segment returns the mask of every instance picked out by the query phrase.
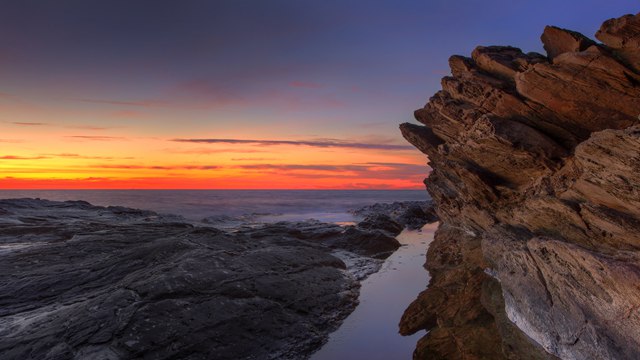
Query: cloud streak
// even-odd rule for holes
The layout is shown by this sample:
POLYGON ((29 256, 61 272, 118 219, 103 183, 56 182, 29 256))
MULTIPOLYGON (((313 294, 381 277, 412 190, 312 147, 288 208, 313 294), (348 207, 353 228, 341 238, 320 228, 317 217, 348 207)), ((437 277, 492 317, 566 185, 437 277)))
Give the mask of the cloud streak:
POLYGON ((98 99, 92 99, 82 98, 80 99, 74 99, 74 100, 86 103, 101 104, 119 106, 145 107, 147 108, 152 107, 166 106, 167 102, 159 100, 148 100, 132 101, 120 100, 98 99))
POLYGON ((22 126, 46 126, 50 125, 48 123, 34 122, 11 122, 11 124, 22 126))
POLYGON ((413 147, 408 145, 401 145, 378 143, 368 143, 354 142, 336 139, 310 140, 303 140, 299 141, 289 140, 268 140, 246 139, 205 138, 179 138, 170 140, 175 142, 192 143, 223 144, 243 144, 269 146, 304 146, 320 148, 345 148, 364 149, 387 150, 413 150, 413 147))
POLYGON ((316 89, 320 89, 324 87, 323 85, 313 82, 293 81, 289 84, 292 87, 299 88, 316 89))
POLYGON ((84 155, 73 153, 47 153, 45 154, 41 154, 41 156, 52 157, 64 158, 77 159, 102 160, 116 160, 114 159, 123 160, 130 160, 135 158, 133 157, 120 157, 100 156, 96 156, 84 155))
POLYGON ((350 171, 365 171, 370 167, 361 165, 313 165, 291 164, 251 164, 249 165, 243 165, 233 166, 236 168, 251 170, 273 170, 292 171, 298 170, 339 172, 350 171))
POLYGON ((232 161, 270 161, 279 160, 278 158, 274 158, 256 157, 245 157, 241 158, 231 158, 232 161))
POLYGON ((0 156, 0 160, 32 160, 47 159, 50 157, 42 156, 18 156, 10 155, 6 155, 4 156, 0 156))
POLYGON ((395 163, 383 163, 369 162, 371 163, 337 165, 329 164, 315 164, 311 165, 299 164, 257 164, 237 165, 232 168, 265 174, 284 175, 295 178, 343 178, 362 179, 369 178, 394 180, 421 177, 427 172, 427 165, 395 163))
POLYGON ((112 128, 110 127, 97 126, 87 125, 62 125, 50 123, 40 122, 5 122, 7 123, 19 126, 32 127, 52 126, 59 127, 75 129, 90 130, 107 130, 112 128))
POLYGON ((112 164, 100 164, 91 166, 92 168, 111 169, 136 170, 213 170, 220 169, 220 166, 210 165, 186 165, 152 166, 142 165, 112 164))
POLYGON ((99 136, 79 135, 73 135, 71 136, 64 136, 67 138, 96 141, 110 141, 125 140, 125 138, 123 137, 103 136, 99 136))
POLYGON ((68 128, 86 130, 91 130, 100 131, 112 129, 112 127, 93 126, 89 125, 72 125, 68 126, 65 126, 68 128))

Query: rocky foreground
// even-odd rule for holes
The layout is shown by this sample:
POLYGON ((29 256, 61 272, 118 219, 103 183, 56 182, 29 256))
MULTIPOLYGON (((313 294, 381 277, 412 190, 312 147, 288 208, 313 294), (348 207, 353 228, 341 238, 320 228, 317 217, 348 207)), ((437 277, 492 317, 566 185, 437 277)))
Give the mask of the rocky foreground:
POLYGON ((427 265, 433 276, 428 289, 408 308, 401 322, 401 332, 408 335, 424 328, 431 331, 418 343, 414 358, 418 359, 640 359, 640 17, 640 13, 606 21, 596 35, 600 44, 578 33, 548 26, 541 37, 547 54, 525 53, 514 47, 477 47, 470 57, 454 56, 449 59, 452 75, 442 79, 442 88, 414 117, 425 126, 404 123, 400 128, 405 138, 428 156, 433 170, 425 184, 436 203, 441 225, 429 250, 427 265))
POLYGON ((224 232, 211 227, 193 225, 178 217, 119 207, 98 207, 82 201, 57 202, 35 199, 0 200, 0 359, 304 359, 324 342, 327 336, 356 307, 360 280, 379 269, 383 259, 401 246, 394 237, 403 227, 388 216, 379 214, 364 220, 361 226, 341 226, 313 221, 242 227, 233 232, 224 232))

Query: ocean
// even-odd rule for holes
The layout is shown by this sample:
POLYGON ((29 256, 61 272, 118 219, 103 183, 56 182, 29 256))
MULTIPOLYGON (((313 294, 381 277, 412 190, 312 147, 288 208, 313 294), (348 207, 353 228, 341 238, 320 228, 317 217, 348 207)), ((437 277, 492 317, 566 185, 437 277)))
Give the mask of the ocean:
POLYGON ((0 190, 0 199, 28 197, 62 201, 69 200, 84 200, 94 205, 105 206, 121 206, 155 211, 160 213, 181 215, 189 220, 197 221, 210 217, 250 217, 261 222, 286 221, 296 221, 315 219, 326 222, 349 222, 354 220, 349 210, 376 203, 390 203, 395 201, 428 200, 428 194, 423 190, 0 190))

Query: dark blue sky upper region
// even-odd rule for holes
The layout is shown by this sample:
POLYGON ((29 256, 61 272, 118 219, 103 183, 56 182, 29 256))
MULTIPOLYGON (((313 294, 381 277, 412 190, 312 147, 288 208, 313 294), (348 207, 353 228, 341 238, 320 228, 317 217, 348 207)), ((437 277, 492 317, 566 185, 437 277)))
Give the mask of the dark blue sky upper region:
POLYGON ((267 121, 299 121, 320 133, 325 124, 317 124, 318 119, 337 120, 342 131, 352 132, 357 125, 388 123, 387 130, 411 117, 411 110, 420 106, 439 88, 439 79, 448 73, 447 60, 450 54, 469 54, 476 45, 515 45, 526 51, 542 51, 539 37, 544 25, 551 24, 576 30, 592 36, 604 19, 636 12, 639 7, 637 1, 612 0, 606 1, 525 1, 515 0, 481 1, 471 0, 375 1, 332 0, 324 1, 241 0, 219 1, 189 0, 177 1, 17 0, 0 2, 0 91, 64 107, 109 107, 112 101, 127 102, 144 107, 172 107, 229 113, 246 125, 267 121))

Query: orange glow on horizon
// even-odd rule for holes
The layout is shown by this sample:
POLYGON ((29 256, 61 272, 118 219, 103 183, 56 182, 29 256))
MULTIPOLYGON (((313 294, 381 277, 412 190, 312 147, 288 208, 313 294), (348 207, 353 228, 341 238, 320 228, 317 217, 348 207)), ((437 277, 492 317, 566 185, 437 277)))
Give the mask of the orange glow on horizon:
POLYGON ((252 129, 252 133, 203 131, 199 132, 189 131, 149 135, 149 123, 140 128, 130 127, 105 127, 76 123, 60 123, 64 117, 85 117, 88 113, 49 112, 16 105, 0 115, 0 123, 3 131, 0 135, 0 189, 339 189, 424 189, 422 181, 428 171, 421 154, 404 143, 383 138, 317 138, 269 136, 265 131, 262 138, 255 135, 261 130, 252 129), (207 133, 220 135, 212 139, 206 138, 207 133))
MULTIPOLYGON (((302 119, 282 109, 281 115, 258 114, 253 117, 246 115, 239 109, 228 111, 172 102, 116 101, 87 98, 35 98, 11 95, 0 99, 0 189, 424 189, 423 180, 428 171, 423 155, 403 141, 395 123, 367 127, 330 117, 324 118, 310 112, 302 119)), ((294 82, 286 88, 309 90, 319 88, 318 84, 307 82, 294 82)))
POLYGON ((0 189, 9 190, 126 190, 130 189, 143 190, 250 190, 266 189, 281 190, 343 190, 371 189, 390 190, 423 190, 424 186, 420 187, 410 180, 400 180, 392 182, 368 181, 357 183, 347 183, 336 181, 327 181, 322 183, 302 184, 283 181, 267 182, 242 179, 231 179, 227 182, 215 182, 205 179, 174 179, 160 178, 115 180, 103 179, 99 180, 87 179, 16 179, 6 178, 0 180, 0 189))
POLYGON ((416 164, 416 157, 409 151, 388 151, 376 149, 327 148, 310 146, 286 145, 267 146, 242 144, 233 146, 216 144, 204 147, 199 144, 178 144, 166 139, 133 138, 121 136, 72 137, 64 136, 36 136, 28 142, 4 143, 0 155, 0 189, 287 189, 423 189, 422 180, 427 171, 426 165, 416 164))

